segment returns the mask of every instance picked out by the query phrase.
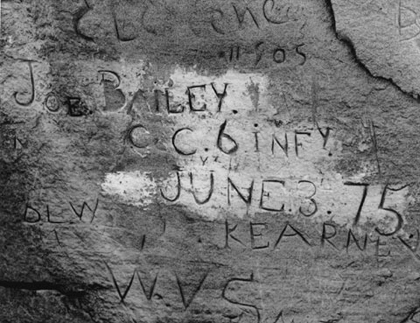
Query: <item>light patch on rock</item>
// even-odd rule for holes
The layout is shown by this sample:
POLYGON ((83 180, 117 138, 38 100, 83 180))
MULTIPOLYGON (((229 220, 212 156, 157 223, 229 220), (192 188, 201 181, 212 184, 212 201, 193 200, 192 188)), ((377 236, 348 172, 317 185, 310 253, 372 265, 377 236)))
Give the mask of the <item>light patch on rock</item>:
POLYGON ((102 189, 105 194, 116 196, 121 199, 124 203, 136 206, 146 207, 153 202, 153 197, 156 193, 157 185, 149 173, 145 173, 138 171, 132 172, 124 172, 110 173, 106 175, 105 181, 102 185, 102 189))
POLYGON ((223 219, 233 215, 241 218, 259 213, 269 213, 277 217, 285 213, 319 222, 330 221, 351 227, 355 224, 375 223, 385 233, 392 232, 399 224, 398 215, 403 216, 408 204, 408 188, 387 187, 380 185, 363 186, 363 178, 369 175, 370 169, 362 169, 350 178, 335 171, 336 161, 342 158, 342 144, 336 137, 331 125, 316 122, 302 121, 298 123, 287 123, 279 116, 277 107, 271 103, 268 88, 271 84, 265 74, 230 72, 220 76, 202 75, 194 71, 176 68, 170 77, 172 86, 160 90, 167 95, 167 108, 178 113, 159 112, 173 127, 173 138, 163 138, 167 150, 176 158, 179 171, 174 171, 165 178, 150 179, 154 174, 128 173, 109 174, 103 187, 106 192, 119 195, 127 203, 144 206, 155 198, 170 205, 181 205, 198 214, 209 219, 223 219))

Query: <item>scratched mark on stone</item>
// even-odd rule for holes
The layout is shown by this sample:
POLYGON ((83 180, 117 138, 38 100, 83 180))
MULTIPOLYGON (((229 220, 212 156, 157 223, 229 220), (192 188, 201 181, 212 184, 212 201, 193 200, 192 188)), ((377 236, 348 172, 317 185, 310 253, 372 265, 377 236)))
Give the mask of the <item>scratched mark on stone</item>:
MULTIPOLYGON (((341 142, 336 139, 333 127, 320 122, 301 122, 292 127, 285 127, 280 121, 272 122, 277 112, 277 107, 271 103, 267 90, 268 80, 260 73, 242 73, 231 71, 217 77, 202 75, 194 71, 187 71, 177 68, 170 77, 172 85, 156 89, 160 104, 153 110, 164 120, 170 120, 172 125, 172 138, 164 138, 166 150, 176 158, 178 170, 168 173, 166 177, 154 177, 153 173, 125 172, 109 174, 102 188, 108 194, 117 196, 129 204, 146 206, 156 201, 186 206, 190 210, 211 219, 218 219, 233 215, 241 218, 261 212, 283 212, 321 221, 333 221, 340 224, 351 226, 355 223, 378 222, 383 233, 399 231, 403 218, 397 218, 395 214, 403 214, 408 205, 407 198, 408 188, 396 191, 387 190, 386 205, 380 205, 384 189, 383 185, 371 185, 365 193, 357 185, 364 186, 363 179, 368 170, 363 170, 346 179, 331 166, 341 153, 341 142), (145 184, 142 191, 138 187, 139 183, 145 184), (132 181, 133 177, 139 177, 138 182, 132 181), (120 179, 124 184, 109 178, 120 179)), ((151 154, 153 142, 133 145, 146 155, 151 154)), ((153 130, 142 125, 143 131, 141 137, 146 140, 145 134, 153 136, 153 130)))

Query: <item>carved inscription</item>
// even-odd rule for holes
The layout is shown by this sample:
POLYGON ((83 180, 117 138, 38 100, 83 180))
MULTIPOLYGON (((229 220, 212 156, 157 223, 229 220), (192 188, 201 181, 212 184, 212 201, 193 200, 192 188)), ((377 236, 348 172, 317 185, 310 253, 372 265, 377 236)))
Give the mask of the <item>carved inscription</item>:
MULTIPOLYGON (((224 248, 229 250, 246 249, 256 251, 284 252, 292 245, 298 246, 299 248, 308 249, 318 248, 331 250, 341 254, 342 250, 347 254, 351 252, 368 252, 377 257, 388 257, 391 255, 390 246, 390 241, 386 240, 387 236, 376 231, 376 236, 373 232, 360 234, 353 229, 344 230, 340 230, 338 226, 332 223, 323 222, 321 231, 309 231, 289 222, 273 228, 272 224, 265 222, 249 222, 249 224, 241 224, 226 220, 224 226, 224 248)), ((399 237, 402 247, 407 249, 417 257, 416 253, 419 245, 419 239, 416 232, 416 239, 414 243, 399 237)))
POLYGON ((31 61, 27 61, 29 70, 29 76, 31 87, 30 95, 28 99, 24 99, 20 98, 22 94, 18 93, 20 92, 15 92, 14 95, 15 100, 18 105, 26 107, 31 105, 34 101, 35 97, 35 83, 33 71, 33 62, 31 61))
POLYGON ((70 214, 64 219, 58 220, 56 215, 54 215, 48 204, 45 207, 45 211, 42 210, 42 208, 37 208, 28 203, 26 204, 25 209, 23 216, 23 221, 31 224, 35 223, 44 222, 56 224, 60 224, 71 223, 74 216, 81 222, 88 223, 92 223, 95 218, 99 203, 99 199, 97 199, 94 205, 90 206, 87 202, 83 202, 81 208, 69 201, 69 208, 70 214), (86 212, 86 208, 90 213, 90 220, 85 216, 86 212))
MULTIPOLYGON (((196 37, 205 37, 210 33, 215 37, 224 37, 247 30, 263 30, 268 27, 277 28, 284 25, 303 23, 302 4, 292 2, 284 3, 277 0, 266 0, 257 5, 240 3, 236 1, 228 1, 224 4, 210 3, 200 0, 194 2, 191 17, 188 21, 187 26, 196 37)), ((112 26, 112 31, 120 44, 131 44, 145 35, 155 37, 171 37, 177 30, 177 24, 184 19, 185 12, 178 7, 164 1, 148 2, 137 2, 125 1, 118 3, 111 3, 109 12, 105 13, 107 20, 107 26, 112 26)), ((97 35, 102 35, 94 30, 87 32, 83 27, 83 19, 91 14, 95 16, 95 4, 84 0, 83 4, 73 14, 73 24, 74 32, 82 39, 88 42, 95 42, 97 35)), ((273 48, 270 52, 274 62, 279 63, 285 61, 285 48, 273 48)), ((240 47, 233 44, 232 50, 225 57, 231 61, 240 57, 240 47)), ((297 46, 292 50, 297 52, 297 46)))
POLYGON ((235 305, 239 305, 246 308, 251 309, 256 317, 256 322, 260 323, 261 319, 261 315, 259 309, 255 305, 251 304, 245 303, 239 300, 236 300, 229 296, 228 293, 229 285, 236 283, 251 283, 254 281, 254 277, 253 273, 252 273, 249 278, 233 278, 228 281, 223 290, 222 296, 225 299, 230 303, 235 305))
MULTIPOLYGON (((175 170, 155 180, 143 179, 148 186, 144 191, 150 198, 137 203, 145 205, 157 199, 169 204, 184 205, 205 217, 218 218, 231 214, 242 217, 262 212, 287 214, 319 222, 326 222, 331 219, 342 225, 357 226, 372 222, 377 233, 384 236, 399 234, 406 223, 403 214, 408 187, 379 183, 373 184, 344 177, 330 167, 340 156, 342 143, 337 138, 337 126, 318 119, 316 113, 319 103, 316 93, 316 85, 312 87, 312 122, 288 126, 278 115, 278 108, 271 105, 265 94, 268 86, 264 77, 258 74, 249 75, 232 72, 220 77, 208 77, 180 69, 175 71, 168 82, 147 90, 139 89, 132 100, 139 92, 149 108, 147 114, 171 125, 165 132, 169 137, 161 138, 161 130, 142 123, 131 125, 126 131, 125 139, 131 148, 139 151, 142 156, 147 156, 163 144, 167 152, 178 161, 175 170)), ((367 140, 372 143, 372 152, 380 174, 375 125, 370 120, 367 140)), ((263 225, 253 225, 250 229, 256 248, 269 246, 264 242, 258 243, 263 225)), ((102 69, 100 75, 109 79, 117 87, 124 81, 115 73, 102 69)), ((113 191, 128 191, 115 181, 105 186, 113 191)), ((325 243, 329 244, 330 231, 324 231, 325 243)), ((236 237, 229 226, 226 234, 236 237)), ((126 200, 135 200, 136 196, 127 196, 126 200)), ((127 107, 131 111, 136 108, 130 103, 127 107)), ((270 247, 279 244, 275 241, 270 243, 270 247)), ((132 174, 120 174, 121 178, 132 174)))
POLYGON ((405 41, 415 39, 420 33, 420 22, 418 13, 413 9, 408 6, 406 6, 403 0, 399 0, 398 4, 397 21, 398 30, 402 41, 405 41))
MULTIPOLYGON (((98 321, 278 323, 359 321, 369 307, 375 307, 376 322, 384 322, 381 303, 391 301, 396 314, 388 317, 403 322, 420 320, 417 298, 407 300, 420 281, 415 267, 420 258, 420 230, 413 215, 413 193, 418 194, 417 184, 411 184, 408 170, 403 179, 392 168, 394 132, 385 124, 390 115, 402 118, 391 126, 401 126, 414 112, 405 105, 419 103, 409 99, 396 111, 378 104, 364 109, 368 102, 392 103, 394 97, 402 98, 402 92, 385 85, 389 80, 352 69, 360 66, 349 61, 352 53, 340 39, 342 25, 335 26, 333 4, 290 0, 220 1, 121 0, 117 1, 76 0, 65 9, 62 0, 45 9, 39 4, 11 1, 6 8, 13 14, 25 11, 37 30, 12 33, 4 39, 7 59, 33 48, 40 52, 27 56, 47 60, 42 70, 39 61, 21 60, 16 63, 22 72, 16 79, 11 72, 4 73, 8 101, 4 106, 16 110, 0 116, 0 125, 14 118, 29 126, 4 131, 6 154, 17 157, 11 162, 0 157, 0 180, 30 189, 26 196, 12 189, 13 200, 5 193, 4 230, 19 228, 16 241, 29 242, 30 264, 17 274, 62 280, 81 288, 68 290, 50 283, 11 283, 0 279, 0 294, 11 287, 36 305, 39 298, 57 299, 67 315, 80 314, 77 318, 98 321), (16 198, 18 221, 5 225, 16 198), (20 41, 22 37, 36 37, 36 47, 20 41), (85 195, 85 200, 59 198, 68 194, 85 195), (336 73, 341 67, 350 82, 338 84, 344 77, 336 73), (409 278, 398 272, 400 264, 408 268, 409 278), (61 265, 42 272, 44 263, 61 265), (87 177, 72 174, 80 171, 90 172, 87 177), (392 296, 381 292, 392 285, 392 296), (348 90, 337 98, 334 92, 348 90), (400 307, 395 300, 407 301, 400 307)), ((376 14, 394 15, 390 24, 397 39, 420 44, 420 10, 410 0, 398 0, 387 9, 368 1, 365 8, 378 8, 376 14)), ((8 295, 4 308, 26 309, 8 295)), ((3 269, 23 264, 6 254, 3 269)), ((2 249, 6 251, 10 234, 5 230, 2 249)), ((15 15, 6 22, 6 32, 15 20, 15 15)))
MULTIPOLYGON (((247 207, 252 206, 264 211, 273 212, 285 212, 286 200, 273 200, 276 191, 282 191, 286 193, 286 182, 290 188, 289 183, 284 180, 278 179, 263 179, 256 184, 254 180, 249 181, 243 188, 239 187, 238 182, 227 176, 226 182, 222 187, 225 187, 226 205, 230 206, 233 204, 233 200, 240 201, 247 207)), ((296 182, 296 201, 300 201, 298 208, 300 214, 305 217, 311 217, 317 214, 318 210, 318 204, 316 198, 318 186, 313 182, 308 180, 300 180, 296 182)), ((402 190, 406 187, 391 188, 386 184, 381 191, 380 202, 377 208, 378 211, 387 211, 387 216, 392 217, 395 224, 393 230, 385 231, 379 227, 376 230, 382 235, 388 236, 398 233, 404 223, 403 218, 399 212, 391 208, 385 207, 387 193, 390 191, 397 192, 402 190)), ((194 187, 194 174, 190 172, 187 174, 177 171, 175 179, 175 188, 169 192, 165 192, 162 188, 160 194, 163 199, 169 202, 176 203, 181 197, 181 191, 190 192, 190 187, 194 187), (190 178, 188 183, 186 177, 190 178)), ((355 215, 353 217, 353 224, 358 225, 360 220, 364 204, 367 197, 369 184, 365 183, 359 183, 345 182, 344 185, 351 188, 351 192, 356 191, 352 187, 362 187, 362 193, 357 204, 353 205, 355 215)), ((197 205, 202 205, 211 202, 213 194, 220 194, 220 192, 215 192, 215 186, 221 187, 215 184, 215 177, 213 173, 209 173, 209 181, 205 188, 208 192, 203 199, 198 198, 193 189, 191 192, 197 205)))
POLYGON ((60 103, 58 98, 56 94, 52 93, 49 93, 46 98, 44 102, 44 106, 51 112, 58 112, 60 108, 60 103))
MULTIPOLYGON (((153 279, 149 284, 149 288, 146 287, 145 280, 141 276, 139 270, 135 269, 132 273, 128 281, 125 285, 125 287, 120 283, 118 281, 114 274, 114 272, 109 265, 105 263, 118 296, 120 302, 125 304, 127 296, 128 296, 130 291, 134 288, 138 288, 140 284, 140 289, 144 296, 147 301, 153 301, 153 296, 155 295, 155 291, 156 287, 159 282, 159 272, 155 275, 153 279)), ((175 280, 178 290, 180 296, 181 302, 186 311, 194 300, 198 292, 203 289, 204 283, 209 273, 210 272, 205 272, 200 279, 193 288, 191 292, 187 294, 187 284, 183 281, 181 279, 177 273, 173 272, 171 278, 175 280)), ((160 298, 163 297, 159 295, 160 298)))
POLYGON ((234 45, 218 53, 219 58, 229 64, 237 64, 242 62, 246 62, 246 60, 253 60, 255 68, 261 66, 260 62, 264 60, 281 65, 285 65, 300 66, 305 64, 307 58, 302 48, 305 44, 299 44, 292 48, 272 45, 263 41, 259 41, 252 47, 244 47, 240 45, 234 45))

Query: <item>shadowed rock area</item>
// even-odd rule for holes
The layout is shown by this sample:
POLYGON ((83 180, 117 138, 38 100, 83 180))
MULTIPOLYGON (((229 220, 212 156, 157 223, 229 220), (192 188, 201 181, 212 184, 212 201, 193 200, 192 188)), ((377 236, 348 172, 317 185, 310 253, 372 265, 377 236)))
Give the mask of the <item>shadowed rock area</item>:
POLYGON ((0 83, 0 322, 87 322, 134 323, 138 322, 297 323, 412 323, 420 321, 419 180, 420 145, 418 127, 420 123, 417 78, 419 25, 417 2, 313 0, 188 0, 172 1, 44 0, 1 1, 0 83))

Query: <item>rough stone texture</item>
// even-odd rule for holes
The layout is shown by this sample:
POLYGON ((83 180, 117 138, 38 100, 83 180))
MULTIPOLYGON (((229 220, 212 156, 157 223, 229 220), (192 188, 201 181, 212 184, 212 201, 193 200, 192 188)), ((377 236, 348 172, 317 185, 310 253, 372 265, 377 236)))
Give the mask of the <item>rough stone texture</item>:
POLYGON ((328 0, 333 11, 338 38, 346 42, 352 49, 354 55, 363 67, 367 68, 371 76, 384 78, 392 82, 403 91, 418 98, 419 92, 419 71, 418 62, 420 55, 420 3, 416 1, 404 0, 394 1, 388 0, 358 1, 328 0))
MULTIPOLYGON (((416 322, 420 319, 419 224, 419 103, 410 94, 416 94, 416 40, 401 40, 394 20, 398 2, 368 3, 316 0, 216 1, 176 1, 36 0, 2 1, 0 68, 0 322, 297 322, 416 322)), ((415 3, 401 3, 400 31, 415 36, 415 3)))

